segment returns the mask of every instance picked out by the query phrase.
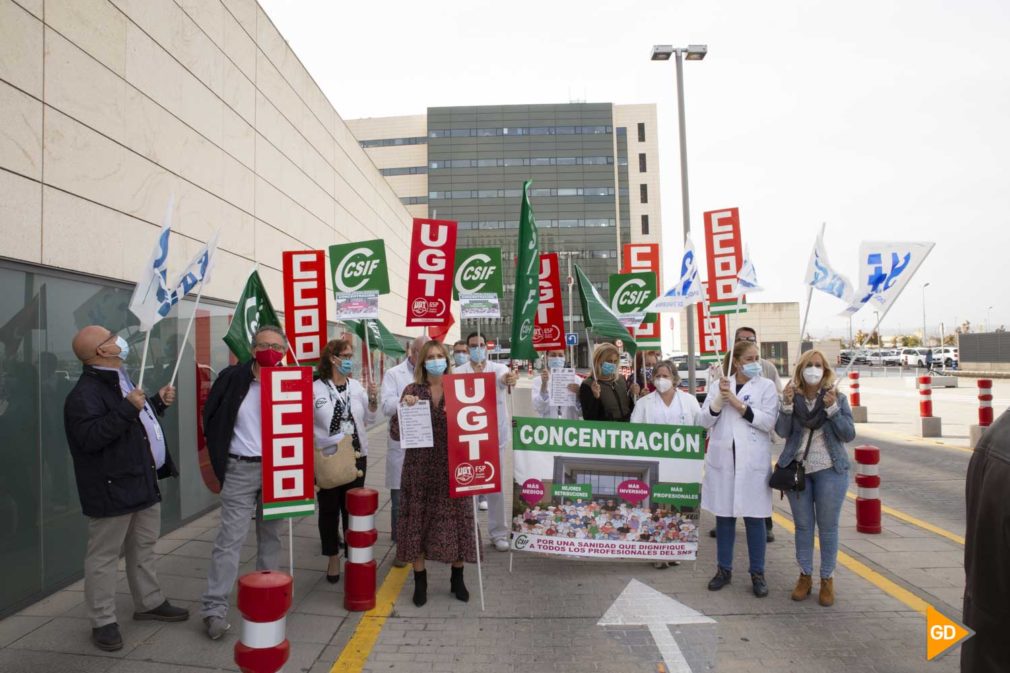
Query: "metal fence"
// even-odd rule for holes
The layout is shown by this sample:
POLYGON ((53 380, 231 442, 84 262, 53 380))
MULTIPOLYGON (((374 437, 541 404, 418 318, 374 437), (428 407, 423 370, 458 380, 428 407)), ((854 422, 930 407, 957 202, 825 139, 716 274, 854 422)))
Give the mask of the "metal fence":
POLYGON ((992 332, 988 333, 966 334, 959 335, 958 344, 960 362, 965 363, 1010 363, 1010 332, 992 332))

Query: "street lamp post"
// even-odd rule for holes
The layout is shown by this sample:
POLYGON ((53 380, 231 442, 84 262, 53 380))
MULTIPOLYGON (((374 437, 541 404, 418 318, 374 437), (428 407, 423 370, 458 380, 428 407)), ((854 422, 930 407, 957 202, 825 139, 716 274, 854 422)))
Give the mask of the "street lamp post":
POLYGON ((922 324, 923 328, 922 347, 928 348, 928 339, 926 329, 926 306, 925 289, 931 284, 927 282, 922 285, 922 309, 923 319, 922 324))
POLYGON ((993 307, 988 305, 987 309, 986 326, 986 332, 990 332, 991 330, 990 319, 991 310, 993 307))
MULTIPOLYGON (((700 61, 707 55, 707 45, 689 45, 685 48, 675 47, 671 45, 654 45, 651 57, 652 61, 668 61, 671 57, 675 57, 678 104, 682 205, 683 229, 685 242, 690 231, 690 216, 687 162, 685 110, 683 80, 683 59, 700 61)), ((687 310, 686 327, 688 334, 688 365, 689 391, 693 396, 696 390, 695 371, 695 344, 694 311, 690 306, 687 310)))

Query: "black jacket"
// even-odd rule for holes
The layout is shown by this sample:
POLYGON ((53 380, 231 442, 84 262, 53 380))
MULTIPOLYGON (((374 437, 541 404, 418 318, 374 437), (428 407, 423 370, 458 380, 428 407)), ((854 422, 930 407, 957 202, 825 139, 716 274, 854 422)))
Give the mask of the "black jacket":
POLYGON ((253 360, 248 362, 233 365, 222 370, 213 384, 203 411, 204 434, 213 470, 220 483, 224 483, 229 450, 239 409, 248 392, 254 378, 252 370, 253 360))
MULTIPOLYGON (((166 446, 165 464, 156 471, 146 432, 138 410, 123 396, 117 372, 97 369, 86 365, 75 386, 66 398, 64 408, 64 426, 73 461, 83 515, 97 518, 118 516, 145 509, 161 501, 158 479, 179 475, 166 446)), ((159 395, 147 398, 151 407, 160 417, 166 408, 159 395)))
POLYGON ((634 406, 634 401, 630 394, 629 385, 622 375, 617 375, 613 381, 600 381, 601 395, 599 399, 595 398, 590 387, 595 379, 591 376, 583 380, 578 393, 584 420, 620 422, 629 422, 634 406))
POLYGON ((966 530, 964 566, 966 577, 963 611, 964 624, 977 632, 975 636, 964 642, 961 652, 961 670, 965 673, 1005 673, 1010 670, 1010 532, 1010 498, 1006 495, 1010 489, 1010 411, 1006 411, 985 431, 969 463, 966 479, 966 530))

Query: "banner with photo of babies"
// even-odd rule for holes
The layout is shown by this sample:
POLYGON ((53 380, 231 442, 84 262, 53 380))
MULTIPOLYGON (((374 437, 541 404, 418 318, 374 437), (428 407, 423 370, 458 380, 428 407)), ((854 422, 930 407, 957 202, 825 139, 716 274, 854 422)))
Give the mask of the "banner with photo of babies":
POLYGON ((517 417, 513 429, 514 471, 512 522, 512 550, 545 553, 583 557, 664 561, 696 559, 698 543, 698 521, 704 453, 704 429, 697 426, 652 425, 517 417))

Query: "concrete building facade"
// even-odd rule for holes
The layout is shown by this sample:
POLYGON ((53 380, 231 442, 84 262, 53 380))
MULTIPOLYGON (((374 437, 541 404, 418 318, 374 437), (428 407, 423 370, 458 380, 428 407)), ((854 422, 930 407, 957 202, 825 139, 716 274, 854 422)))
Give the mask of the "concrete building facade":
POLYGON ((0 0, 0 287, 0 462, 0 562, 9 572, 0 588, 0 616, 80 576, 86 536, 62 425, 62 401, 81 370, 69 347, 77 328, 101 322, 134 344, 128 364, 137 380, 143 338, 127 308, 133 284, 152 249, 169 199, 176 203, 168 267, 177 273, 215 230, 221 230, 217 261, 189 347, 180 343, 194 305, 187 299, 153 330, 145 389, 164 384, 181 349, 178 402, 163 421, 168 442, 181 468, 182 479, 163 482, 163 530, 177 526, 216 504, 216 497, 203 486, 197 461, 197 393, 204 382, 194 361, 194 347, 204 372, 218 372, 230 362, 222 337, 248 274, 256 264, 277 309, 283 311, 280 253, 369 238, 385 239, 393 292, 380 300, 382 319, 393 331, 403 334, 411 214, 255 0, 181 0, 172 3, 131 0, 0 0))

